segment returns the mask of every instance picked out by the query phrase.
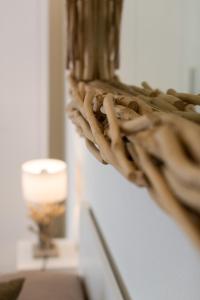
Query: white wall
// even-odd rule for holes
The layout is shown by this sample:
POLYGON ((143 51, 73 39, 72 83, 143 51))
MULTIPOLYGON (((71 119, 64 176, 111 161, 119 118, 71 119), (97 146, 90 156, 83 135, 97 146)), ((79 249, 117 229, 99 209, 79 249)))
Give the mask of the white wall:
MULTIPOLYGON (((79 153, 82 149, 84 196, 83 199, 90 202, 110 250, 132 299, 141 300, 199 300, 200 292, 200 257, 191 243, 175 222, 155 204, 148 194, 146 190, 138 188, 127 181, 110 166, 105 166, 96 161, 86 149, 80 144, 79 153)), ((124 8, 123 31, 122 40, 121 75, 127 82, 136 83, 146 80, 155 87, 165 89, 171 87, 186 90, 190 87, 188 75, 190 66, 199 59, 196 50, 199 28, 194 21, 198 19, 199 5, 198 1, 162 0, 126 0, 124 8), (197 38, 192 38, 193 43, 185 42, 191 40, 191 32, 186 30, 188 23, 193 30, 192 34, 197 38)), ((73 145, 74 133, 69 127, 70 136, 69 159, 69 168, 75 171, 77 143, 73 145)), ((70 186, 71 190, 75 189, 75 174, 70 174, 70 186)), ((74 237, 74 226, 70 226, 70 235, 74 237)), ((70 202, 76 199, 73 191, 73 200, 70 196, 70 202)), ((74 209, 74 202, 70 204, 74 209)), ((199 66, 195 63, 195 67, 199 66)))
POLYGON ((43 157, 47 155, 47 98, 48 94, 47 77, 48 76, 47 63, 48 58, 47 51, 47 17, 48 13, 46 0, 20 0, 16 1, 8 0, 1 0, 0 3, 0 111, 0 135, 1 139, 0 156, 0 272, 9 271, 15 269, 15 251, 17 240, 27 235, 27 228, 28 220, 26 217, 27 212, 22 198, 20 186, 20 169, 21 163, 27 160, 38 157, 43 157))
POLYGON ((187 88, 191 92, 195 93, 199 93, 200 89, 200 62, 199 58, 200 48, 200 43, 198 37, 200 26, 200 20, 198 12, 200 11, 200 0, 194 0, 190 1, 186 0, 182 1, 180 0, 183 13, 182 16, 182 31, 184 34, 182 35, 183 39, 182 48, 181 50, 183 58, 182 71, 183 84, 183 88, 187 88))
POLYGON ((144 80, 148 81, 153 87, 157 87, 165 90, 172 87, 181 90, 190 90, 190 79, 189 77, 191 68, 195 68, 196 72, 196 80, 194 92, 198 92, 200 88, 198 81, 200 74, 199 51, 200 45, 198 35, 200 24, 198 13, 200 9, 200 2, 197 0, 141 0, 125 0, 124 7, 122 28, 121 67, 120 74, 126 82, 139 84, 144 80))

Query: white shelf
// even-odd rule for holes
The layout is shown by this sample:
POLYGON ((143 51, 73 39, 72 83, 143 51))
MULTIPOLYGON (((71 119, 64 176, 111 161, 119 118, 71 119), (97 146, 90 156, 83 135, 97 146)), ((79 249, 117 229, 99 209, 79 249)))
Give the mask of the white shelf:
MULTIPOLYGON (((58 248, 60 253, 59 257, 52 258, 48 258, 45 262, 45 269, 50 270, 71 270, 76 271, 78 264, 78 251, 77 247, 73 242, 66 239, 56 239, 54 240, 58 248)), ((18 271, 31 270, 41 270, 44 265, 44 260, 41 258, 33 258, 33 246, 36 242, 32 240, 22 240, 17 243, 17 265, 16 267, 18 271)))

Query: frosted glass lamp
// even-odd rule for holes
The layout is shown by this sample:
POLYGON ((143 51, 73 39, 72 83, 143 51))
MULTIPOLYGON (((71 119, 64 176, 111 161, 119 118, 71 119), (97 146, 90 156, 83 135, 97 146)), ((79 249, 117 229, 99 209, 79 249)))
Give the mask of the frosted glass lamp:
POLYGON ((39 159, 37 160, 33 160, 26 162, 22 165, 22 189, 24 198, 28 205, 31 217, 37 226, 36 232, 38 232, 39 242, 34 249, 34 256, 39 257, 57 256, 58 252, 52 240, 50 226, 53 220, 64 213, 64 201, 67 196, 67 172, 66 163, 62 161, 54 159, 39 159))

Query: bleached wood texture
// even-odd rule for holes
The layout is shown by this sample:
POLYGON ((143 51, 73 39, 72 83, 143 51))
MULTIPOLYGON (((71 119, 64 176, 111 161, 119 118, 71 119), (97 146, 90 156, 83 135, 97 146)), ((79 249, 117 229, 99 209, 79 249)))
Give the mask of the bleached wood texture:
POLYGON ((104 79, 113 78, 115 70, 119 67, 119 45, 120 27, 122 7, 122 0, 74 0, 67 0, 67 68, 70 69, 75 78, 85 80, 91 80, 95 78, 104 79))
POLYGON ((200 115, 197 111, 200 104, 200 95, 194 95, 178 92, 172 89, 165 92, 153 88, 144 81, 141 86, 129 86, 121 82, 115 75, 115 70, 118 66, 119 60, 119 46, 120 22, 122 7, 122 1, 117 0, 73 1, 68 0, 67 4, 68 18, 68 61, 67 65, 71 72, 70 82, 72 101, 68 107, 68 114, 76 126, 79 133, 85 138, 88 149, 100 162, 112 165, 130 181, 142 187, 147 187, 153 197, 164 210, 172 216, 191 238, 200 250, 200 119, 200 115), (111 38, 112 44, 107 43, 111 38), (77 22, 83 24, 76 26, 77 22))

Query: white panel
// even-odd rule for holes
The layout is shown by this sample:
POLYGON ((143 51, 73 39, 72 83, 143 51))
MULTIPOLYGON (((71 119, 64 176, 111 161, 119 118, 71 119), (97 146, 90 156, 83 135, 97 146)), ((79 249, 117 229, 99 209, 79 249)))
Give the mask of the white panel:
POLYGON ((114 273, 107 255, 105 251, 104 246, 100 237, 98 230, 89 210, 85 205, 82 205, 81 216, 81 220, 80 251, 80 272, 83 277, 86 287, 89 299, 94 300, 125 300, 120 289, 115 277, 115 273, 114 273))
POLYGON ((199 300, 200 290, 199 280, 200 278, 200 256, 189 240, 175 222, 165 213, 159 208, 149 196, 146 190, 135 186, 122 177, 119 173, 109 166, 102 165, 97 161, 88 153, 86 157, 84 173, 85 189, 84 199, 87 199, 91 204, 98 222, 117 266, 127 287, 132 299, 147 300, 151 299, 174 300, 199 300))

